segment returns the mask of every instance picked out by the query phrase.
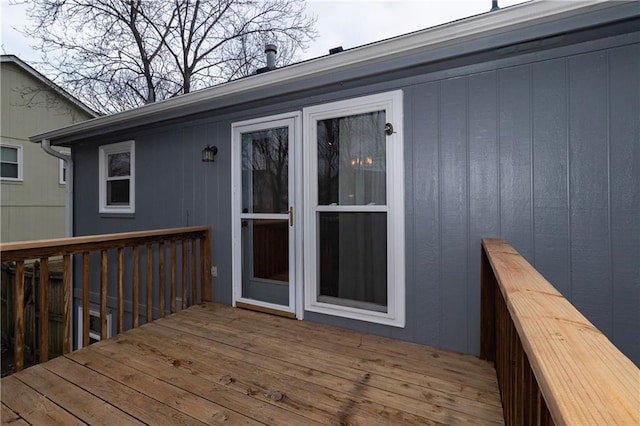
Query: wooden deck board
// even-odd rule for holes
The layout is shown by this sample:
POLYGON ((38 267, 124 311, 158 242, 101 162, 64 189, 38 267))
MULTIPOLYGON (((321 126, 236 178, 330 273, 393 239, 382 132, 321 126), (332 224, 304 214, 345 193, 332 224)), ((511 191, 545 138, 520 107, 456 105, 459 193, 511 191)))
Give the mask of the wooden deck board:
POLYGON ((3 423, 22 426, 24 425, 28 425, 28 423, 12 410, 10 409, 3 403, 1 406, 0 417, 3 423))
POLYGON ((209 303, 197 306, 16 374, 2 380, 2 417, 32 424, 86 423, 211 424, 280 424, 284 425, 333 424, 373 425, 380 424, 503 424, 495 372, 489 364, 473 357, 342 329, 251 312, 209 303))

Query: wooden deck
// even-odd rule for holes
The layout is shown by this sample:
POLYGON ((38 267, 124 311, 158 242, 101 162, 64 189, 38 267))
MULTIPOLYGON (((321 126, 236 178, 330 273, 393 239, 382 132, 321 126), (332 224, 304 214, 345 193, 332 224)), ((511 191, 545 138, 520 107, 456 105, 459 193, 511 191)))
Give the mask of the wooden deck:
POLYGON ((495 371, 490 363, 471 357, 366 334, 207 303, 196 306, 83 349, 22 371, 1 381, 2 423, 31 424, 279 424, 287 425, 334 424, 504 424, 495 371))

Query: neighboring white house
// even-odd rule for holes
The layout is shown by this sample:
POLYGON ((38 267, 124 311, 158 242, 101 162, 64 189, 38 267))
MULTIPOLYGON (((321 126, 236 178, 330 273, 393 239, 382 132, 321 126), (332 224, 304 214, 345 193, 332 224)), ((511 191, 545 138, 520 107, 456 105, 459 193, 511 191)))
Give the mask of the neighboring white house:
POLYGON ((65 172, 62 161, 44 152, 39 146, 28 141, 29 136, 96 117, 96 113, 20 59, 13 55, 2 55, 0 77, 1 84, 0 165, 0 211, 1 221, 0 242, 9 242, 60 237, 64 236, 65 200, 65 172))

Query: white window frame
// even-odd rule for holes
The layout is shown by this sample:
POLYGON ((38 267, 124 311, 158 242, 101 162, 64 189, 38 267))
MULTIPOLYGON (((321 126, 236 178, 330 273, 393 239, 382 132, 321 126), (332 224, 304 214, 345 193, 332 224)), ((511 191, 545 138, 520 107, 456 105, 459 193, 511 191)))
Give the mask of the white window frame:
MULTIPOLYGON (((78 306, 77 311, 77 340, 76 349, 81 349, 83 346, 83 310, 82 306, 78 306)), ((107 338, 110 338, 112 335, 112 314, 110 311, 107 315, 107 338)), ((96 332, 89 330, 89 335, 90 339, 94 339, 100 342, 101 338, 100 331, 96 332)), ((96 318, 100 319, 100 313, 98 309, 89 308, 89 316, 98 317, 96 318)))
POLYGON ((128 214, 135 213, 135 141, 132 140, 128 141, 106 145, 99 146, 99 212, 102 213, 128 214), (128 205, 109 206, 106 199, 107 195, 107 171, 108 167, 107 160, 108 155, 123 152, 130 152, 130 164, 129 187, 129 193, 130 197, 128 205))
POLYGON ((23 148, 21 145, 17 145, 1 143, 0 145, 1 147, 12 148, 17 150, 17 178, 7 177, 0 177, 0 180, 4 181, 23 182, 23 164, 24 166, 23 157, 23 148))
POLYGON ((62 185, 66 185, 66 163, 63 159, 59 159, 59 184, 62 185))
MULTIPOLYGON (((399 327, 405 327, 405 252, 404 221, 403 92, 401 90, 319 105, 303 109, 304 148, 304 164, 305 174, 304 189, 305 221, 304 240, 305 260, 304 264, 305 310, 312 312, 399 327), (366 113, 385 110, 386 122, 393 124, 393 134, 386 136, 387 174, 387 205, 378 209, 387 213, 387 312, 381 312, 350 306, 339 305, 318 301, 317 230, 316 216, 319 211, 317 189, 317 121, 366 113)), ((322 206, 322 211, 326 210, 328 206, 322 206)))

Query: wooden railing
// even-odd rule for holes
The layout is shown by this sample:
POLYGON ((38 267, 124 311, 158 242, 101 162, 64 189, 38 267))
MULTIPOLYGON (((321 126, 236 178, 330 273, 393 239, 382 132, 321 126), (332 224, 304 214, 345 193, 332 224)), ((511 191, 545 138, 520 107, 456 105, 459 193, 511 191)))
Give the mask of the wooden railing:
POLYGON ((482 243, 481 284, 481 357, 495 362, 506 424, 521 424, 632 425, 640 424, 640 370, 626 357, 515 250, 502 240, 484 239, 482 243))
POLYGON ((210 229, 206 227, 188 227, 160 230, 111 234, 0 244, 0 254, 2 262, 15 262, 14 299, 14 344, 15 370, 20 371, 24 365, 24 289, 25 261, 35 259, 40 262, 39 301, 39 344, 40 362, 48 361, 48 266, 50 257, 62 257, 63 271, 63 354, 70 351, 70 307, 72 294, 71 275, 74 254, 79 264, 76 268, 80 273, 76 280, 81 283, 82 299, 82 347, 89 345, 90 283, 91 279, 90 258, 92 253, 99 253, 100 266, 99 277, 100 331, 101 338, 107 338, 107 298, 109 281, 109 252, 115 252, 116 264, 110 267, 116 267, 116 332, 124 332, 125 275, 125 252, 130 258, 130 275, 131 329, 139 326, 140 274, 140 251, 145 249, 145 288, 146 322, 153 321, 154 297, 154 286, 157 294, 155 306, 158 318, 164 316, 166 311, 165 280, 166 243, 168 244, 169 260, 170 312, 176 312, 178 258, 177 249, 180 245, 180 271, 181 309, 187 308, 188 290, 190 285, 190 299, 193 305, 198 302, 197 282, 200 277, 200 300, 208 301, 212 299, 210 279, 210 229), (157 273, 154 283, 154 268, 157 273))

